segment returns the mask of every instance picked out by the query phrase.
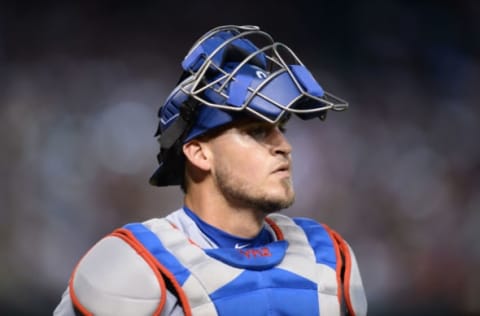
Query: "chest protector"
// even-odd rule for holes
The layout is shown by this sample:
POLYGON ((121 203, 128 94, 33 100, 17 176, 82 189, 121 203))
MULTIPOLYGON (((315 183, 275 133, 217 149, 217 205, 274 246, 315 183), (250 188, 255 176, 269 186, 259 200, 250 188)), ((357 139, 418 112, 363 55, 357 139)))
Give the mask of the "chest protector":
POLYGON ((261 247, 236 249, 226 248, 202 249, 165 219, 157 221, 153 226, 148 228, 139 223, 129 224, 116 232, 135 244, 135 248, 143 248, 142 255, 147 262, 154 262, 165 280, 166 288, 177 296, 185 315, 247 315, 251 316, 280 315, 355 315, 348 296, 348 281, 343 289, 343 275, 350 265, 347 245, 338 235, 327 227, 308 219, 293 219, 279 214, 269 215, 266 220, 276 234, 276 241, 261 247))

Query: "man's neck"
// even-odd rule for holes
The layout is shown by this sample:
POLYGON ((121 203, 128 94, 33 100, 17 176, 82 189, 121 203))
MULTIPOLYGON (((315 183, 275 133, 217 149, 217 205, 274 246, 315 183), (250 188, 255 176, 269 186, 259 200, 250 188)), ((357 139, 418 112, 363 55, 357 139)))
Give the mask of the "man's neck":
POLYGON ((244 238, 252 238, 258 235, 263 226, 265 215, 261 210, 257 210, 247 207, 238 206, 233 206, 220 195, 210 194, 203 194, 187 193, 184 200, 184 204, 196 214, 200 218, 205 222, 219 229, 236 236, 244 238))

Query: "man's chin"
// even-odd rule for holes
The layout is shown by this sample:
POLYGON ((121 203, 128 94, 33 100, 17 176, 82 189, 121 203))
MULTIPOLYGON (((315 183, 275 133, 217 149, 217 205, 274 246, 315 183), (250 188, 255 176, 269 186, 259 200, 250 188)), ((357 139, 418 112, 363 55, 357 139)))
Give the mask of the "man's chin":
POLYGON ((295 192, 291 189, 293 188, 289 187, 282 186, 277 190, 273 192, 271 192, 270 198, 273 202, 278 204, 282 206, 282 208, 286 208, 291 206, 294 203, 295 199, 295 192))
POLYGON ((280 198, 272 198, 267 201, 263 201, 263 210, 266 214, 278 212, 288 208, 294 203, 295 197, 293 194, 287 197, 284 195, 280 198))

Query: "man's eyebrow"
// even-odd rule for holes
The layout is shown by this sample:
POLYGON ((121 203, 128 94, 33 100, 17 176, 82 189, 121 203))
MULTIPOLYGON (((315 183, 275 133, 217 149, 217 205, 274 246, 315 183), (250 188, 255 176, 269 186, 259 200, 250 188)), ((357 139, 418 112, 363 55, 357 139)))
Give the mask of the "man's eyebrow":
POLYGON ((279 130, 283 133, 286 132, 287 128, 286 129, 286 125, 285 123, 283 124, 279 124, 278 126, 279 130))

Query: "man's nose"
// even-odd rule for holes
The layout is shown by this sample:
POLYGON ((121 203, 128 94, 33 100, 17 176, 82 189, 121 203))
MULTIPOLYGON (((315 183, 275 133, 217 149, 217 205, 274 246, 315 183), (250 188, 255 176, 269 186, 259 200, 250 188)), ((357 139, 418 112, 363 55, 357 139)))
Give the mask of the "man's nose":
POLYGON ((284 134, 280 129, 279 127, 275 127, 272 131, 272 149, 275 154, 281 154, 288 155, 292 152, 292 148, 289 142, 286 138, 284 134))

